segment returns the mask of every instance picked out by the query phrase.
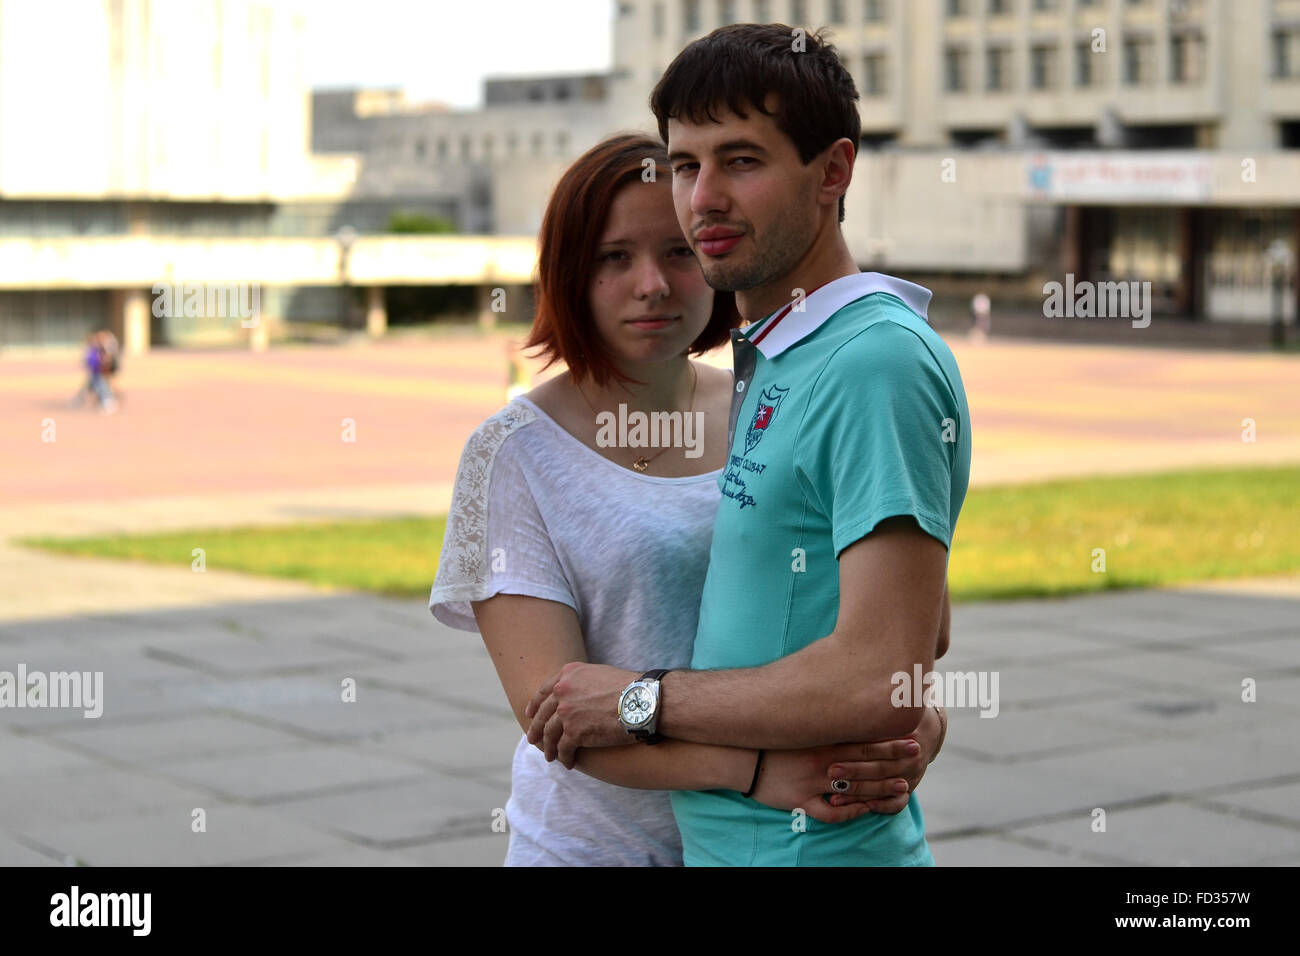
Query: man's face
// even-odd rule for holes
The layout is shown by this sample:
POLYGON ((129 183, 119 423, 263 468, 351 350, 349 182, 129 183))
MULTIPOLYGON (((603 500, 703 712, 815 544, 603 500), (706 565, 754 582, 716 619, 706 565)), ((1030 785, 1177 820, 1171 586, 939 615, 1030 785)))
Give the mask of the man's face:
MULTIPOLYGON (((707 283, 717 290, 742 291, 764 285, 790 273, 812 245, 818 226, 817 188, 820 174, 818 162, 803 166, 793 143, 778 129, 772 117, 752 108, 744 119, 724 108, 713 110, 721 122, 693 125, 672 118, 668 124, 670 162, 673 169, 673 199, 680 226, 696 253, 707 283)), ((775 97, 769 97, 768 108, 773 108, 775 97)))

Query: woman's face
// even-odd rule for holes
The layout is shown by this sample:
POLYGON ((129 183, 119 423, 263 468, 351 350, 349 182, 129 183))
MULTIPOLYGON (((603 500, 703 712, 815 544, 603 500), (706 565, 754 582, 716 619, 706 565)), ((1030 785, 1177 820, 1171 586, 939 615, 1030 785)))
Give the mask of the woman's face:
POLYGON ((673 205, 671 184, 666 178, 655 183, 633 182, 617 193, 595 253, 597 259, 592 275, 589 302, 599 335, 616 363, 629 372, 636 366, 664 361, 683 354, 708 325, 713 307, 713 290, 708 286, 692 250, 681 231, 673 205))

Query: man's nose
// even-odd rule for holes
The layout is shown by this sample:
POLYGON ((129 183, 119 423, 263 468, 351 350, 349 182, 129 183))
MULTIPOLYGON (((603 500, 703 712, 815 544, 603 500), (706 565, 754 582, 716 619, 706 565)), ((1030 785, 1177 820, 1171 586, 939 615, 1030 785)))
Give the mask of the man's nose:
POLYGON ((691 209, 698 216, 707 218, 710 214, 728 211, 729 205, 722 183, 721 171, 712 166, 702 163, 692 186, 691 209))

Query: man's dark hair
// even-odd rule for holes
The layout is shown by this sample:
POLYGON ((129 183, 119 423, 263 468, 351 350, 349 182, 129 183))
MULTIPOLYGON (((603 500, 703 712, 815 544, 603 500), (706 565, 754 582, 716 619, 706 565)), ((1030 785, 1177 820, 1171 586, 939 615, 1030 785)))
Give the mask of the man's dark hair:
MULTIPOLYGON (((856 102, 859 97, 853 80, 830 43, 822 38, 823 29, 803 37, 803 50, 796 51, 795 28, 781 23, 763 24, 746 23, 723 26, 686 46, 667 68, 650 96, 650 107, 657 120, 661 138, 667 143, 669 118, 701 125, 705 120, 718 121, 715 111, 723 105, 744 119, 750 107, 773 117, 777 127, 793 142, 804 166, 839 138, 851 139, 856 154, 860 141, 860 119, 856 102), (774 114, 763 106, 769 92, 778 96, 774 114)), ((839 197, 839 222, 844 222, 844 196, 839 197)))

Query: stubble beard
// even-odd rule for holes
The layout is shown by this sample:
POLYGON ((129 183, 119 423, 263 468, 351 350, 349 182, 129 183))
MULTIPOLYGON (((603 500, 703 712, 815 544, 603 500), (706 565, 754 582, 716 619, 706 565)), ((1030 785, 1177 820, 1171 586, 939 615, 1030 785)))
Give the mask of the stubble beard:
MULTIPOLYGON (((810 247, 815 237, 813 224, 809 222, 806 231, 797 232, 791 227, 783 226, 773 231, 765 242, 753 242, 753 256, 744 260, 725 258, 713 260, 705 259, 702 271, 706 281, 716 291, 732 292, 747 291, 763 285, 791 272, 810 247)), ((777 218, 777 222, 799 222, 793 218, 777 218)), ((753 233, 746 233, 753 239, 753 233)))

